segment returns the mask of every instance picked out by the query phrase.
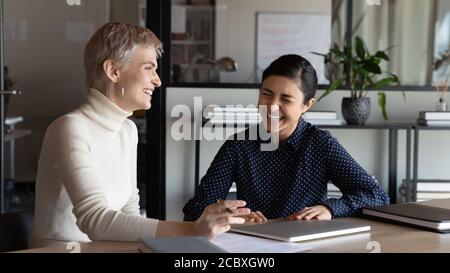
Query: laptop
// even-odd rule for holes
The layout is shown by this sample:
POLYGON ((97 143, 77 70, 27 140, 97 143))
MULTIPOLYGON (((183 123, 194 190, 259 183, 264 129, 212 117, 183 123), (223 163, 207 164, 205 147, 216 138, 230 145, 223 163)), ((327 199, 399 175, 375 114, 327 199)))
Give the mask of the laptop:
POLYGON ((335 219, 331 220, 321 220, 323 221, 315 220, 307 221, 303 220, 291 221, 279 221, 262 224, 234 227, 230 230, 233 232, 256 236, 289 242, 298 242, 337 236, 362 232, 370 231, 370 226, 368 225, 355 224, 345 219, 335 219))
MULTIPOLYGON (((405 225, 412 226, 437 232, 442 233, 446 233, 450 232, 450 209, 442 207, 431 206, 426 203, 407 203, 403 204, 397 204, 379 207, 364 208, 363 213, 364 215, 377 220, 392 222, 405 225)), ((450 201, 447 201, 448 204, 450 201)))

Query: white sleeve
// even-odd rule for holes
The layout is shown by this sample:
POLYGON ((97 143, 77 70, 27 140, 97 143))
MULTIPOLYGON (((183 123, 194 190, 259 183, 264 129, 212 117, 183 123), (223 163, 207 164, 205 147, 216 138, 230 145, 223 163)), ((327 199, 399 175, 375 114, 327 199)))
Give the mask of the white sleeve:
POLYGON ((158 220, 154 219, 150 219, 136 215, 132 215, 114 210, 110 207, 104 194, 101 189, 99 175, 92 158, 90 151, 88 128, 75 118, 60 119, 52 132, 55 148, 55 160, 58 165, 59 171, 68 194, 73 205, 73 212, 77 220, 77 226, 92 240, 135 241, 141 238, 155 237, 158 220))

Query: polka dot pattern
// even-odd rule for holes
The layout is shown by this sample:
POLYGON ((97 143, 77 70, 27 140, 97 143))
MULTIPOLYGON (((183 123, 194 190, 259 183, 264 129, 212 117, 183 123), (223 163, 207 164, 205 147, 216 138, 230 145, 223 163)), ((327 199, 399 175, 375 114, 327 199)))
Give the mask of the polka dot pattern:
POLYGON ((331 209, 333 217, 342 217, 351 216, 359 213, 362 207, 389 204, 389 199, 386 193, 375 181, 350 155, 328 131, 323 131, 305 121, 301 120, 293 134, 274 151, 261 151, 262 140, 237 140, 237 135, 226 141, 217 154, 206 174, 201 180, 198 192, 184 207, 185 220, 196 220, 207 206, 221 199, 225 199, 234 181, 237 187, 237 198, 247 202, 247 207, 254 211, 259 210, 270 219, 287 216, 298 211, 307 206, 324 205, 331 209), (327 199, 327 184, 330 180, 344 195, 338 199, 327 199))

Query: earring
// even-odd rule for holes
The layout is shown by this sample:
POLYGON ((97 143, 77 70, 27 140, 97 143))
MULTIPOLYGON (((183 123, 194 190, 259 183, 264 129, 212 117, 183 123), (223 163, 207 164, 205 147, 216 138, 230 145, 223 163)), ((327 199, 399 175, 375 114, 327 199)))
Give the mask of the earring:
POLYGON ((121 89, 122 98, 124 95, 124 93, 125 91, 123 86, 121 89))

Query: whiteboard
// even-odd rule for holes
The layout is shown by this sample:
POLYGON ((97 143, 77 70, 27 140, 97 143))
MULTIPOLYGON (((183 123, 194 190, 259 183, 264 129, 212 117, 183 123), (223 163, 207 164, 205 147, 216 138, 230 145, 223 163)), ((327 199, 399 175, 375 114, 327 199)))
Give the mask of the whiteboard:
POLYGON ((260 81, 263 70, 273 61, 282 55, 287 54, 296 54, 301 55, 307 59, 313 66, 316 70, 318 78, 319 84, 327 84, 330 82, 325 78, 324 67, 324 58, 310 53, 312 52, 327 53, 331 46, 331 14, 313 14, 291 13, 257 13, 256 65, 257 74, 260 81))

